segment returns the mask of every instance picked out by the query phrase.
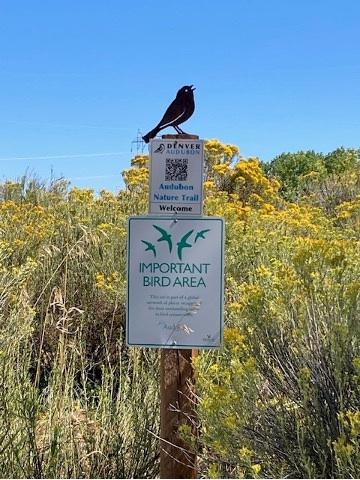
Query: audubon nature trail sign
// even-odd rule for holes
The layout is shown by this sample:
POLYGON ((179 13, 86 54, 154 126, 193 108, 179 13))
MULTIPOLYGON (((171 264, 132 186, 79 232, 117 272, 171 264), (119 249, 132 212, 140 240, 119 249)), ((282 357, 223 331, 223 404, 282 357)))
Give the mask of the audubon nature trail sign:
POLYGON ((149 213, 166 215, 177 214, 189 215, 202 215, 203 191, 202 193, 203 177, 203 162, 204 140, 192 139, 179 140, 173 139, 153 139, 151 142, 151 153, 149 201, 149 213))
POLYGON ((222 340, 224 255, 224 219, 217 217, 192 217, 136 216, 128 218, 127 323, 126 335, 128 346, 175 348, 218 348, 222 340))

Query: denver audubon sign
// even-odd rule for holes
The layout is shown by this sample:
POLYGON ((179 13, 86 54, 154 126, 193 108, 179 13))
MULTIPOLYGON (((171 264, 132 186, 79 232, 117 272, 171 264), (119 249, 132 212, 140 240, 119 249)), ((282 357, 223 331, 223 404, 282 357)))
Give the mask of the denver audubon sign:
POLYGON ((151 143, 150 178, 149 203, 149 214, 171 214, 202 215, 203 157, 203 140, 174 140, 153 139, 151 143))

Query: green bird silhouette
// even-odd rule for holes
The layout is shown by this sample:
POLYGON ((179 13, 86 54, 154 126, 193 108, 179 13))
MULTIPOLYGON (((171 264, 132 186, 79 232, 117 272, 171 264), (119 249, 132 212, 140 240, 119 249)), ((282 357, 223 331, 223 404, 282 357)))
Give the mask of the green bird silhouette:
POLYGON ((141 241, 148 247, 144 250, 147 251, 152 251, 154 255, 155 258, 156 256, 156 252, 155 247, 152 243, 142 240, 141 241))
POLYGON ((169 249, 170 254, 172 250, 172 243, 171 236, 167 231, 160 227, 155 225, 152 226, 159 231, 162 235, 159 239, 157 239, 158 242, 165 241, 168 243, 169 249))
POLYGON ((210 231, 210 229, 204 229, 206 230, 199 231, 196 235, 194 243, 196 243, 197 239, 200 238, 205 239, 204 233, 205 235, 205 233, 210 231))
POLYGON ((181 238, 180 242, 177 242, 178 249, 177 250, 178 256, 181 261, 182 259, 182 252, 183 248, 191 247, 192 245, 186 242, 186 241, 193 232, 195 230, 192 230, 187 233, 181 238))

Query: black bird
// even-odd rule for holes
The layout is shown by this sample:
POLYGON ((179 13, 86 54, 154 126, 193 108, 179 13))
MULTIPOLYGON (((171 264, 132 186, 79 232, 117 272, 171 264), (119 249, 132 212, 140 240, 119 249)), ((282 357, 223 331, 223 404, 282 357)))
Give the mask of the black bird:
POLYGON ((175 99, 169 106, 161 120, 155 128, 145 135, 143 136, 143 140, 147 143, 157 135, 159 131, 172 125, 178 133, 186 133, 177 126, 189 119, 195 110, 194 95, 193 91, 196 89, 191 85, 189 86, 184 86, 178 91, 175 99))

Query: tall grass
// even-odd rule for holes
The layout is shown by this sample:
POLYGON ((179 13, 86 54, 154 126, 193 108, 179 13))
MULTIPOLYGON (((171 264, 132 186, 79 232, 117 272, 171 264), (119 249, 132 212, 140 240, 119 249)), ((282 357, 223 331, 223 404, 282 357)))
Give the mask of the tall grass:
POLYGON ((129 349, 124 346, 126 217, 129 204, 121 201, 120 197, 104 192, 96 199, 92 191, 74 189, 68 193, 65 184, 44 185, 36 180, 23 179, 18 183, 7 182, 0 188, 0 254, 1 258, 0 283, 0 476, 11 478, 145 478, 157 476, 159 452, 159 364, 157 352, 143 349, 129 349))

